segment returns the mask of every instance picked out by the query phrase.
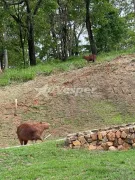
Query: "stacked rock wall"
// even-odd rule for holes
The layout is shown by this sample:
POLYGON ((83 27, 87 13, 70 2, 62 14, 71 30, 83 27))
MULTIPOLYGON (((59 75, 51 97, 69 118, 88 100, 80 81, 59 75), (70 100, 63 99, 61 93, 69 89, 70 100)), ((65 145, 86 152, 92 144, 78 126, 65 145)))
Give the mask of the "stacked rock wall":
POLYGON ((135 123, 131 124, 129 124, 125 125, 102 129, 97 129, 89 131, 76 133, 67 135, 66 142, 65 140, 66 146, 67 146, 71 148, 87 148, 90 150, 125 150, 135 147, 135 123))

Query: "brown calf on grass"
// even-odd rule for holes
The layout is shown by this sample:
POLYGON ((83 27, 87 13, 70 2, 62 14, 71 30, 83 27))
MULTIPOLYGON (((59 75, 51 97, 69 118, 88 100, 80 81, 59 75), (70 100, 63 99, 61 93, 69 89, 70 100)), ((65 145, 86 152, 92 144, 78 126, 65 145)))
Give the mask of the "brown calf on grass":
POLYGON ((28 123, 20 124, 22 125, 18 126, 17 131, 17 133, 16 131, 19 140, 21 144, 22 145, 26 145, 28 142, 28 140, 32 140, 31 141, 35 140, 35 141, 39 140, 43 141, 41 137, 42 134, 44 130, 48 129, 50 125, 49 123, 45 123, 39 122, 41 123, 34 123, 32 124, 28 123))
POLYGON ((95 62, 96 58, 96 56, 97 55, 93 54, 88 56, 83 56, 83 58, 87 60, 88 63, 90 61, 95 62))

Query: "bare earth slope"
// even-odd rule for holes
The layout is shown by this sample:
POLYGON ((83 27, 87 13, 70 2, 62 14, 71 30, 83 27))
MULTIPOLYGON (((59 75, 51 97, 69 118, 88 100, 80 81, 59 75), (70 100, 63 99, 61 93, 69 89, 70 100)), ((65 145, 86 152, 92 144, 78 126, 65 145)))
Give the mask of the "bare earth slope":
POLYGON ((128 55, 126 56, 121 56, 113 60, 113 61, 102 64, 91 65, 87 67, 69 72, 62 73, 49 76, 37 76, 35 80, 20 84, 14 84, 0 89, 0 147, 3 147, 11 145, 16 145, 19 143, 16 136, 16 126, 25 121, 48 121, 51 125, 50 132, 46 132, 46 135, 50 133, 52 134, 52 138, 65 136, 68 133, 102 127, 109 125, 122 123, 134 121, 135 113, 134 114, 135 104, 135 55, 128 55), (18 115, 14 117, 14 100, 18 98, 18 115))

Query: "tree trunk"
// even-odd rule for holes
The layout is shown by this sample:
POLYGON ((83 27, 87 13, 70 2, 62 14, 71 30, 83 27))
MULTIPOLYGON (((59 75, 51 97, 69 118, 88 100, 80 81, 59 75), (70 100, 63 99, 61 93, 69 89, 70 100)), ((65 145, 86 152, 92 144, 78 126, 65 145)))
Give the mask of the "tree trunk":
POLYGON ((135 0, 133 0, 134 13, 134 29, 135 27, 135 0))
POLYGON ((59 58, 59 54, 58 47, 57 38, 55 28, 55 17, 54 19, 55 15, 53 12, 50 16, 50 20, 51 30, 51 34, 53 42, 53 48, 52 46, 53 55, 55 59, 59 58))
POLYGON ((88 33, 89 40, 92 53, 93 54, 97 54, 97 50, 93 35, 91 22, 90 19, 90 14, 89 10, 90 0, 85 0, 86 4, 86 26, 88 33))
POLYGON ((4 56, 4 52, 3 49, 0 55, 0 70, 1 72, 4 68, 3 62, 4 56))
MULTIPOLYGON (((8 55, 6 47, 3 51, 4 56, 4 69, 8 69, 8 55)), ((7 40, 6 28, 5 26, 5 31, 3 35, 4 40, 5 44, 7 40)), ((3 67, 3 64, 1 64, 2 65, 3 67)))
POLYGON ((26 67, 25 54, 24 44, 25 42, 25 37, 23 37, 23 33, 22 30, 23 32, 21 25, 19 25, 20 35, 19 33, 20 37, 20 43, 22 51, 22 55, 24 64, 24 69, 26 67))
POLYGON ((67 32, 66 25, 64 25, 62 29, 62 33, 61 46, 61 54, 62 54, 61 58, 64 62, 68 57, 67 52, 67 32))
POLYGON ((57 59, 58 58, 57 45, 57 41, 55 31, 51 30, 52 37, 54 45, 53 45, 52 49, 54 58, 57 59))
POLYGON ((68 33, 67 26, 67 4, 63 4, 63 2, 59 0, 57 0, 57 2, 59 6, 59 11, 60 23, 59 21, 60 25, 60 33, 61 49, 61 60, 65 61, 65 59, 66 61, 68 57, 68 53, 67 40, 68 33))
POLYGON ((30 63, 31 67, 32 65, 36 65, 35 49, 34 40, 34 35, 33 26, 31 22, 30 23, 30 24, 28 32, 28 41, 29 55, 30 63))
POLYGON ((73 29, 74 33, 75 45, 74 53, 76 57, 77 56, 79 55, 79 40, 76 33, 76 28, 74 24, 74 31, 73 29))
POLYGON ((7 49, 5 49, 4 52, 4 69, 8 69, 8 56, 7 49))
POLYGON ((133 0, 134 12, 135 14, 135 0, 133 0))
POLYGON ((32 14, 30 8, 29 1, 24 1, 26 2, 27 10, 27 25, 28 33, 28 37, 27 41, 28 39, 28 44, 29 56, 30 64, 31 66, 36 65, 35 49, 34 38, 34 34, 33 19, 32 14))

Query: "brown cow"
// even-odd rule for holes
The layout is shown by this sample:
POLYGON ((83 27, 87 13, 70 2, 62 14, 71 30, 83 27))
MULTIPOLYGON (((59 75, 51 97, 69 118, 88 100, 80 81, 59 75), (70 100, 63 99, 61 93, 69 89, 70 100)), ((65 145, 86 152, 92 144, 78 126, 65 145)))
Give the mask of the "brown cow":
POLYGON ((17 127, 17 133, 16 131, 19 140, 21 144, 22 145, 26 145, 28 142, 28 140, 32 140, 31 141, 35 140, 35 141, 39 140, 43 141, 41 137, 42 134, 44 130, 48 129, 50 125, 49 123, 45 123, 39 122, 41 123, 32 123, 34 124, 26 123, 22 124, 17 127))
POLYGON ((96 55, 94 54, 92 54, 88 56, 83 56, 83 58, 87 60, 88 63, 90 61, 95 62, 96 58, 96 55))

